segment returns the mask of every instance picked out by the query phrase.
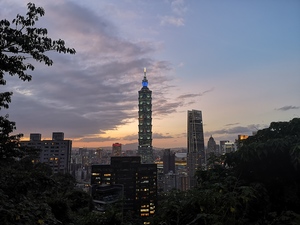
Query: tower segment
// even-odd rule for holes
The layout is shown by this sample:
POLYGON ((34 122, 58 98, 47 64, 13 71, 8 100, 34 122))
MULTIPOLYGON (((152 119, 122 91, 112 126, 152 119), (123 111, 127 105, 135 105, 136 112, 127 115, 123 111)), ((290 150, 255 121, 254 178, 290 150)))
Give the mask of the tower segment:
POLYGON ((138 93, 139 97, 138 98, 138 109, 139 107, 138 114, 138 153, 141 157, 141 162, 144 163, 153 163, 154 159, 153 159, 152 136, 152 92, 148 87, 148 81, 146 75, 146 68, 144 68, 144 77, 142 81, 142 87, 140 91, 138 93))

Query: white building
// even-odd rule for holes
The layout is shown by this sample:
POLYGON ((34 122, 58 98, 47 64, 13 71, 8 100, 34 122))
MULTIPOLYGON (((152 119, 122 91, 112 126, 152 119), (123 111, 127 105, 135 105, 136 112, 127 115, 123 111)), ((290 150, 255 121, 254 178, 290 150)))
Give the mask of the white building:
POLYGON ((72 146, 72 140, 64 140, 64 132, 52 132, 52 140, 41 140, 41 134, 37 133, 30 133, 30 141, 21 141, 21 146, 25 146, 30 147, 36 149, 40 149, 40 155, 38 160, 39 162, 48 164, 52 169, 54 173, 69 173, 70 171, 71 152, 72 146))
POLYGON ((236 151, 236 144, 232 142, 227 142, 225 143, 224 144, 224 153, 228 153, 236 151))

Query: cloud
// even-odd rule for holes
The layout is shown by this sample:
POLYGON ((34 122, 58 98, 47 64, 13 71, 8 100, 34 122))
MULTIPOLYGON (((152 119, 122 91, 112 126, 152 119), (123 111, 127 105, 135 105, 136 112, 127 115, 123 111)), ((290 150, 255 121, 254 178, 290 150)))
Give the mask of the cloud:
POLYGON ((157 98, 153 97, 153 99, 154 99, 152 103, 153 109, 153 116, 157 117, 158 116, 162 116, 160 117, 166 116, 177 111, 177 109, 183 106, 187 106, 192 104, 196 101, 192 99, 194 98, 205 95, 205 94, 214 90, 214 88, 212 88, 201 93, 193 94, 186 94, 178 96, 175 100, 176 101, 168 100, 170 99, 164 97, 165 92, 166 93, 167 93, 169 88, 173 88, 173 86, 165 86, 164 89, 164 93, 161 92, 161 90, 156 90, 155 93, 156 96, 160 96, 157 98))
POLYGON ((179 101, 177 102, 169 102, 167 99, 163 98, 159 98, 153 102, 153 116, 163 116, 168 115, 177 111, 175 110, 184 104, 183 103, 179 101))
POLYGON ((122 138, 124 140, 133 141, 133 140, 137 141, 138 139, 138 134, 136 133, 137 134, 128 135, 122 138))
POLYGON ((262 126, 263 125, 251 124, 253 125, 243 126, 237 126, 226 129, 215 130, 213 131, 206 132, 207 137, 208 136, 213 135, 224 134, 228 134, 232 135, 232 134, 236 135, 241 134, 251 134, 256 131, 260 129, 262 126))
POLYGON ((185 63, 183 62, 181 62, 176 66, 180 68, 185 66, 185 63))
POLYGON ((161 19, 161 20, 160 24, 163 25, 173 25, 178 27, 180 26, 184 26, 184 19, 181 17, 167 16, 163 16, 161 19))
POLYGON ((238 125, 240 123, 228 123, 230 124, 225 124, 225 126, 229 126, 238 125))
POLYGON ((87 137, 83 138, 77 139, 77 141, 86 142, 100 142, 98 143, 109 141, 113 142, 114 141, 118 141, 118 139, 117 138, 107 137, 94 137, 88 138, 90 137, 87 137))
POLYGON ((152 138, 155 139, 164 139, 175 138, 172 136, 168 135, 164 135, 160 133, 153 133, 152 138))
MULTIPOLYGON (((234 141, 238 138, 238 135, 254 135, 252 134, 259 130, 268 127, 268 125, 260 124, 250 124, 252 125, 242 126, 236 126, 229 128, 227 128, 216 130, 205 132, 204 135, 207 141, 211 135, 217 141, 225 140, 234 141)), ((228 124, 224 126, 231 126, 235 124, 228 124)), ((235 123, 238 124, 240 123, 235 123)))
MULTIPOLYGON (((74 47, 78 53, 74 55, 68 55, 52 52, 46 53, 55 63, 50 67, 34 62, 36 69, 32 72, 33 78, 29 83, 22 82, 15 77, 7 77, 6 89, 14 92, 10 108, 3 113, 10 113, 10 119, 17 123, 17 132, 24 133, 26 137, 31 133, 36 132, 44 134, 50 134, 54 131, 64 131, 66 137, 85 142, 95 142, 114 141, 114 137, 100 137, 108 130, 118 129, 119 125, 126 125, 136 118, 138 91, 141 87, 141 83, 143 76, 143 68, 147 66, 147 73, 150 89, 160 97, 153 100, 157 118, 176 111, 176 108, 180 107, 182 103, 174 103, 164 96, 174 87, 170 84, 172 80, 167 74, 171 69, 171 62, 158 60, 150 56, 157 51, 157 43, 146 41, 133 41, 125 39, 119 34, 119 28, 106 18, 86 8, 69 1, 50 2, 44 1, 45 16, 36 23, 37 27, 44 27, 48 29, 48 36, 54 39, 62 38, 68 47, 74 47)), ((124 137, 128 140, 134 140, 129 137, 124 137)))
POLYGON ((160 23, 162 26, 169 25, 178 26, 176 27, 184 26, 185 24, 184 14, 186 13, 187 9, 186 5, 185 0, 171 0, 170 3, 171 11, 171 15, 167 15, 163 16, 160 17, 160 23))
POLYGON ((286 111, 290 110, 299 109, 300 107, 298 106, 294 106, 288 105, 290 106, 284 106, 280 108, 275 109, 275 110, 282 111, 286 111))
POLYGON ((185 4, 185 0, 172 0, 171 3, 171 8, 173 12, 177 15, 182 15, 186 13, 187 9, 186 5, 185 4))
POLYGON ((181 95, 176 98, 179 100, 183 100, 191 98, 199 97, 205 95, 205 94, 210 92, 214 90, 214 88, 212 88, 210 89, 200 93, 194 94, 187 94, 181 95))

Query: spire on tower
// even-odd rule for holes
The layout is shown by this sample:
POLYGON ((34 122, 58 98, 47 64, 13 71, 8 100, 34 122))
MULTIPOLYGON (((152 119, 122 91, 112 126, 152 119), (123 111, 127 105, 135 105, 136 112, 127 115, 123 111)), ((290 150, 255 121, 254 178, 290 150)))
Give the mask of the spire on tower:
POLYGON ((144 79, 142 81, 142 85, 143 87, 147 87, 148 85, 148 81, 146 77, 146 68, 144 68, 144 79))

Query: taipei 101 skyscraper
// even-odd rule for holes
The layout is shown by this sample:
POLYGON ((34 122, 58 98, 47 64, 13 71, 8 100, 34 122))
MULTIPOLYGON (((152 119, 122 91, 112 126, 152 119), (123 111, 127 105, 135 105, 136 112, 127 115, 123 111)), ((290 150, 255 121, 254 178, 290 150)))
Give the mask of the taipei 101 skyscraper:
POLYGON ((139 101, 138 108, 139 108, 138 115, 138 122, 139 120, 138 129, 138 155, 141 156, 141 162, 144 163, 153 163, 154 161, 153 157, 152 138, 152 99, 151 94, 152 96, 152 92, 148 87, 148 81, 146 75, 146 68, 144 68, 144 77, 142 81, 142 87, 140 91, 137 93, 139 94, 138 101, 139 101))

